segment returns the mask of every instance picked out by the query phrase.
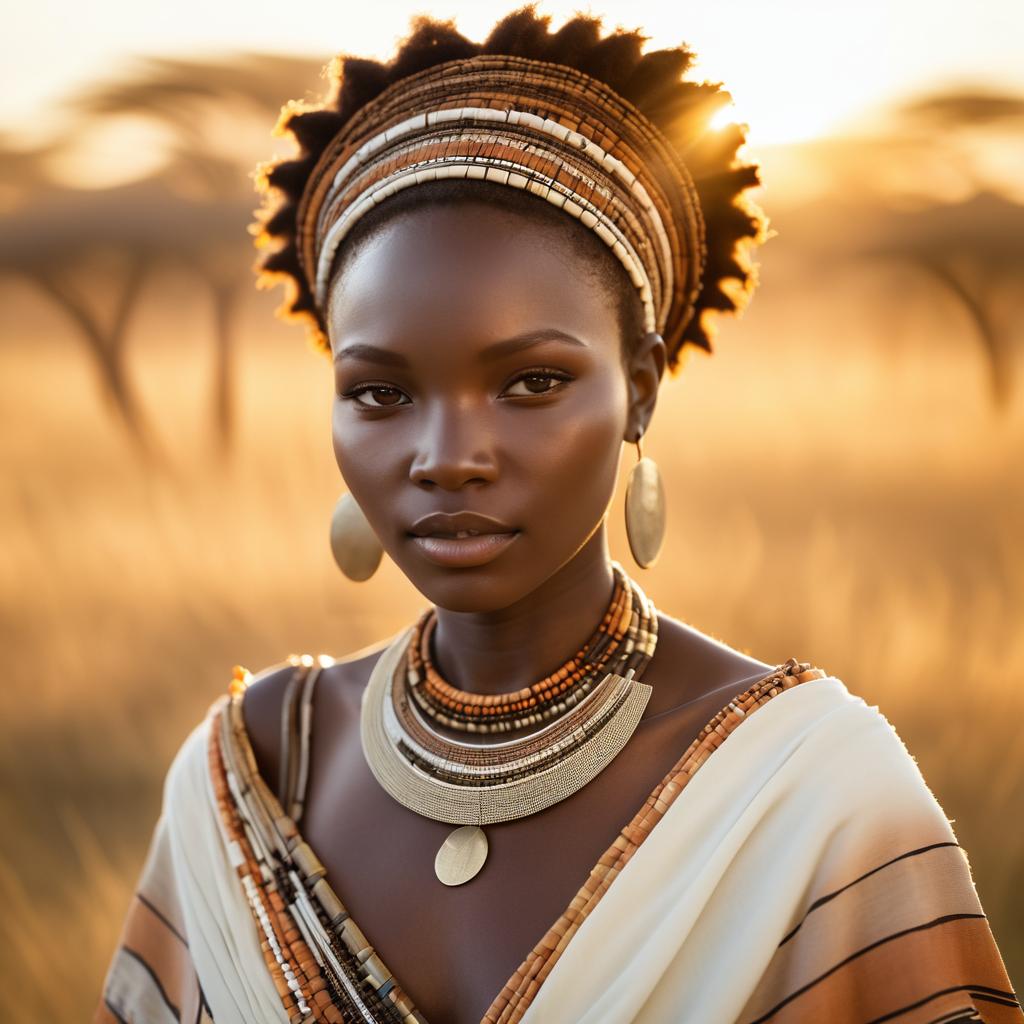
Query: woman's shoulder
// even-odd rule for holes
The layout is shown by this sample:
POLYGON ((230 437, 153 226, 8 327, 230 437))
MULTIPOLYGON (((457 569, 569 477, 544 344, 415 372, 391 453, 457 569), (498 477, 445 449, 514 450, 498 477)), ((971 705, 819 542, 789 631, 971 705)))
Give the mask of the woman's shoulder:
POLYGON ((235 673, 235 688, 241 695, 244 727, 261 773, 265 779, 276 779, 279 769, 282 712, 289 685, 297 674, 316 667, 319 674, 318 688, 326 685, 332 689, 354 690, 359 693, 365 686, 374 665, 389 641, 383 639, 339 657, 321 653, 292 654, 282 661, 268 665, 253 673, 243 668, 235 673))
MULTIPOLYGON (((833 805, 837 824, 854 832, 871 822, 876 830, 906 832, 918 829, 943 841, 954 841, 952 826, 939 800, 926 780, 918 761, 883 708, 864 699, 855 683, 849 684, 839 676, 822 669, 824 674, 809 686, 801 687, 787 700, 801 702, 808 712, 806 732, 797 739, 802 752, 797 759, 806 770, 814 765, 814 771, 807 774, 803 798, 814 801, 816 793, 821 802, 833 805)), ((784 701, 775 708, 778 713, 786 713, 784 701)))

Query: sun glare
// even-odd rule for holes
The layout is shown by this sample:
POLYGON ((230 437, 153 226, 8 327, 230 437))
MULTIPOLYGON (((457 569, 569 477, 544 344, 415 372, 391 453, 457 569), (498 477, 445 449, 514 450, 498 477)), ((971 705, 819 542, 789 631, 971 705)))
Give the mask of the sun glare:
POLYGON ((709 123, 709 128, 713 131, 720 131, 729 124, 741 120, 737 117, 734 103, 719 110, 711 119, 709 123))
MULTIPOLYGON (((752 90, 749 97, 722 107, 710 120, 709 127, 712 131, 720 131, 731 123, 746 124, 748 141, 755 144, 782 144, 803 141, 828 134, 835 124, 841 111, 831 107, 825 99, 819 99, 816 103, 807 97, 801 97, 799 102, 780 103, 777 96, 760 95, 752 90)), ((744 97, 743 89, 735 89, 735 93, 744 97)))
POLYGON ((133 114, 107 118, 83 131, 68 133, 64 146, 46 160, 48 169, 55 180, 70 187, 85 189, 100 189, 126 184, 152 173, 165 164, 168 158, 169 144, 166 129, 150 120, 133 114))

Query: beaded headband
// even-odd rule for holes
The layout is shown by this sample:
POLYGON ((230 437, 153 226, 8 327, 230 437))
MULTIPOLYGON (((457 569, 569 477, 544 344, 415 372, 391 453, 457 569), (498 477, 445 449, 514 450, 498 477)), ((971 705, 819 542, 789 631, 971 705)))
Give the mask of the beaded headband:
POLYGON ((528 191, 566 211, 596 233, 619 258, 639 292, 645 312, 645 330, 660 332, 669 347, 680 339, 693 313, 706 261, 705 226, 695 185, 683 161, 662 132, 639 110, 603 82, 565 65, 506 55, 479 55, 443 63, 396 81, 358 111, 326 147, 311 174, 299 202, 296 216, 298 256, 319 310, 325 310, 330 271, 339 245, 361 216, 402 189, 431 180, 455 178, 491 181, 528 191))

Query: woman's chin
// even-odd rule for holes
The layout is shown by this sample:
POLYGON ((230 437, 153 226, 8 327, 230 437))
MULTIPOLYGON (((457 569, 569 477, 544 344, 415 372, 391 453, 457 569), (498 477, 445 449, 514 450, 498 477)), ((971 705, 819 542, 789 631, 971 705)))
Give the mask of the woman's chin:
MULTIPOLYGON (((443 552, 437 560, 426 557, 422 552, 422 546, 410 539, 399 568, 421 595, 438 607, 455 612, 483 614, 509 608, 534 590, 545 577, 536 574, 537 562, 526 553, 526 536, 518 530, 513 540, 501 544, 499 551, 488 558, 481 558, 478 564, 446 564, 447 552, 443 552)), ((465 561, 471 560, 467 554, 465 561)))

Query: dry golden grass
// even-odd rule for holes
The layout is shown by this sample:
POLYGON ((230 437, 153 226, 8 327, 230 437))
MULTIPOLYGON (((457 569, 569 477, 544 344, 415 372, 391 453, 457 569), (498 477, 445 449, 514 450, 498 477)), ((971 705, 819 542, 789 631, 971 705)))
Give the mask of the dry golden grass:
MULTIPOLYGON (((254 669, 297 651, 343 654, 398 630, 424 603, 389 562, 368 584, 349 584, 332 567, 326 540, 328 515, 341 487, 329 445, 329 375, 295 331, 270 322, 277 296, 255 298, 242 324, 240 430, 234 461, 221 467, 209 452, 205 397, 207 361, 199 316, 167 280, 132 329, 139 341, 132 366, 153 425, 173 459, 174 474, 146 472, 99 402, 90 370, 55 313, 11 291, 4 320, 10 339, 0 350, 0 449, 6 485, 1 492, 0 593, 4 647, 14 664, 5 688, 2 745, 4 845, 0 854, 2 1019, 84 1020, 94 1003, 159 807, 161 779, 174 751, 240 662, 254 669)), ((1024 978, 1024 817, 1021 813, 1024 562, 1023 402, 1001 417, 987 406, 983 366, 957 310, 941 305, 911 322, 886 321, 868 289, 852 283, 816 307, 767 286, 741 322, 727 325, 714 358, 693 357, 680 379, 666 383, 646 450, 666 475, 671 532, 659 567, 636 575, 661 608, 768 662, 795 656, 824 667, 885 713, 905 740, 959 834, 1012 978, 1024 978)), ((611 510, 613 553, 632 568, 622 537, 620 492, 611 510)), ((622 479, 635 449, 624 451, 622 479)))

